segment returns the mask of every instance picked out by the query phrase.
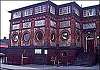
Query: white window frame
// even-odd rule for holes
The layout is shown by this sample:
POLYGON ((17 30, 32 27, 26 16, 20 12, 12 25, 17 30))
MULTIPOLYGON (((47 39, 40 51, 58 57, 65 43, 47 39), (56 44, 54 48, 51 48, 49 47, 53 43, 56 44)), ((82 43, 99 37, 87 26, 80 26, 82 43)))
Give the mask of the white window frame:
POLYGON ((30 28, 31 26, 31 22, 27 22, 23 23, 23 28, 30 28))
POLYGON ((45 20, 36 20, 35 22, 35 26, 44 26, 45 24, 45 20), (41 24, 40 25, 40 23, 41 23, 41 24))
POLYGON ((21 11, 17 11, 19 12, 14 12, 13 15, 13 19, 18 18, 22 17, 21 16, 21 11))
POLYGON ((15 30, 20 28, 20 24, 16 24, 12 25, 12 30, 15 30))
POLYGON ((59 8, 59 15, 62 15, 71 13, 71 7, 70 6, 66 6, 66 7, 59 8))
POLYGON ((60 28, 69 27, 70 27, 70 21, 68 20, 64 21, 61 21, 60 24, 60 28))
POLYGON ((36 6, 34 12, 36 13, 34 14, 38 14, 41 13, 46 12, 46 5, 42 5, 40 6, 36 6))
POLYGON ((48 54, 48 50, 44 50, 44 54, 48 54))
POLYGON ((83 17, 94 16, 96 15, 96 9, 95 8, 91 8, 93 9, 83 10, 83 17), (91 13, 90 14, 90 12, 91 12, 91 13))
POLYGON ((32 15, 33 11, 33 8, 30 8, 23 11, 23 17, 26 16, 32 15))
POLYGON ((96 28, 96 24, 94 23, 89 23, 87 24, 83 24, 83 29, 89 29, 96 28))
POLYGON ((50 7, 50 13, 55 14, 55 7, 51 6, 50 7))
POLYGON ((42 49, 35 49, 35 54, 42 54, 42 49))

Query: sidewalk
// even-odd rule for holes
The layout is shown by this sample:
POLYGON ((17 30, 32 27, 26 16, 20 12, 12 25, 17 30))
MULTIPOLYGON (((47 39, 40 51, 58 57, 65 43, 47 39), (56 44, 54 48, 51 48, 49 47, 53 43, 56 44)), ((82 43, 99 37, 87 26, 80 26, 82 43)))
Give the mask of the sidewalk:
MULTIPOLYGON (((99 65, 94 66, 90 67, 76 66, 60 66, 60 67, 48 65, 37 65, 33 64, 27 65, 22 65, 24 66, 20 65, 19 66, 13 65, 1 64, 1 68, 2 68, 14 70, 99 70, 99 65)), ((4 69, 2 69, 2 70, 3 70, 4 69)))
POLYGON ((26 70, 25 69, 27 70, 30 69, 32 70, 36 70, 37 68, 26 67, 22 66, 10 65, 5 64, 1 64, 0 67, 2 68, 15 70, 22 69, 26 70))

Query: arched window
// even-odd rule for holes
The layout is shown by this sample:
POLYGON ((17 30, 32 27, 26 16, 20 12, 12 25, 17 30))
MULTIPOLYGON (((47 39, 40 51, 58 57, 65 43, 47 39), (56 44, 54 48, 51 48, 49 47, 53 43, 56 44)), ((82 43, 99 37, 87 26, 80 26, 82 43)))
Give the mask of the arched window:
POLYGON ((12 40, 15 42, 19 41, 18 40, 18 34, 13 34, 12 36, 12 40))
POLYGON ((43 38, 43 33, 41 31, 37 31, 39 32, 36 32, 36 40, 42 40, 43 38))
POLYGON ((68 39, 68 34, 69 36, 68 31, 65 31, 61 33, 61 40, 64 41, 68 39))
POLYGON ((23 38, 24 41, 29 41, 30 39, 30 34, 28 33, 24 33, 23 38))

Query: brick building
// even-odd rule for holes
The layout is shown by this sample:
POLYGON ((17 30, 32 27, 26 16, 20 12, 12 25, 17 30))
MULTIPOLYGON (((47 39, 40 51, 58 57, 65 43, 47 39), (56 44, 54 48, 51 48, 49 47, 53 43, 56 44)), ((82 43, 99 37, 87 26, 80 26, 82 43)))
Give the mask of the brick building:
POLYGON ((10 40, 10 44, 8 50, 6 51, 7 53, 7 59, 9 64, 29 64, 33 63, 38 64, 62 64, 66 65, 71 64, 78 63, 78 58, 81 60, 83 56, 84 56, 84 58, 84 59, 87 58, 86 61, 90 60, 89 64, 95 63, 95 57, 96 49, 94 49, 98 46, 100 46, 100 18, 99 20, 100 14, 100 9, 99 7, 100 5, 96 5, 82 8, 77 4, 74 2, 69 3, 60 5, 57 5, 50 1, 45 1, 47 2, 44 2, 28 6, 13 10, 9 11, 11 13, 10 26, 10 34, 9 38, 10 40), (84 55, 86 55, 88 56, 86 57, 84 55))

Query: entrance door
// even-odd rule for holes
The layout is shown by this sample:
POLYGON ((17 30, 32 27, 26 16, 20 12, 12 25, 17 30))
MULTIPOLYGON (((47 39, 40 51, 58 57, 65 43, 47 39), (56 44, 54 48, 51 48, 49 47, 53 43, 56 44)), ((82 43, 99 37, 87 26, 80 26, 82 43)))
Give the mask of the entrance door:
POLYGON ((89 39, 91 40, 87 40, 87 51, 89 54, 93 54, 94 50, 94 39, 89 39))

